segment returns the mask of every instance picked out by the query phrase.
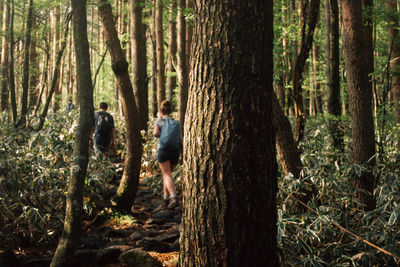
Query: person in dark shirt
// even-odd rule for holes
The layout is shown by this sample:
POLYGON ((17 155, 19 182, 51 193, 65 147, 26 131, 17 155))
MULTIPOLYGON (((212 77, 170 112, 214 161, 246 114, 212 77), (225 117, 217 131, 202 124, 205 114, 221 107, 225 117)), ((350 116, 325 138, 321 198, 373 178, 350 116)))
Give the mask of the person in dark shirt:
POLYGON ((102 101, 99 105, 99 111, 94 114, 94 120, 92 132, 93 139, 91 142, 93 146, 96 153, 106 152, 109 148, 113 148, 115 145, 115 128, 113 116, 107 112, 108 104, 102 101))

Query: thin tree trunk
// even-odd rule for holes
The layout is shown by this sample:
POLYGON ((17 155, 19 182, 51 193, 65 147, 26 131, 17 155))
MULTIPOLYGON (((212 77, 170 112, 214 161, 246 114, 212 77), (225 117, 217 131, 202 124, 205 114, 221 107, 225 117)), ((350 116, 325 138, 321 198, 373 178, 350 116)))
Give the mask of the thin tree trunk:
POLYGON ((293 78, 292 78, 295 107, 296 120, 295 125, 295 140, 297 145, 304 137, 305 120, 305 116, 303 103, 302 90, 303 77, 302 76, 307 59, 313 42, 313 38, 314 32, 319 16, 320 4, 320 0, 311 0, 310 3, 304 4, 302 10, 303 17, 302 22, 301 36, 302 36, 301 42, 300 51, 297 57, 293 72, 293 78))
POLYGON ((157 102, 159 107, 161 103, 165 98, 165 74, 164 51, 164 46, 163 23, 163 0, 156 0, 156 39, 157 61, 157 102))
POLYGON ((9 37, 9 84, 10 91, 11 103, 13 122, 16 123, 17 119, 17 113, 16 92, 15 86, 14 67, 14 14, 15 10, 13 1, 10 1, 10 12, 11 10, 10 16, 9 37))
POLYGON ((157 59, 156 38, 156 11, 155 7, 156 3, 156 0, 153 0, 152 17, 151 31, 150 35, 151 51, 151 88, 152 96, 151 100, 152 106, 152 114, 155 119, 157 116, 158 111, 157 98, 157 59))
MULTIPOLYGON (((53 17, 54 23, 53 49, 54 57, 54 69, 56 69, 55 65, 57 60, 57 56, 56 51, 59 51, 60 45, 60 28, 59 24, 61 24, 60 21, 61 16, 60 15, 60 5, 58 4, 54 9, 54 19, 53 17)), ((52 81, 56 81, 54 95, 55 93, 54 100, 53 111, 57 112, 60 108, 62 97, 62 87, 60 86, 61 74, 61 63, 60 61, 60 65, 57 69, 57 70, 58 71, 53 74, 57 76, 53 77, 52 81)))
POLYGON ((130 3, 131 17, 131 36, 132 71, 132 84, 134 91, 135 98, 140 116, 141 125, 140 128, 142 130, 147 130, 148 116, 148 98, 147 71, 146 48, 145 26, 142 20, 142 15, 144 0, 135 0, 130 3))
POLYGON ((1 51, 2 49, 1 58, 1 102, 0 100, 1 107, 1 111, 7 110, 9 106, 9 93, 7 85, 8 74, 9 48, 10 47, 9 43, 9 39, 10 33, 9 35, 10 5, 10 0, 4 3, 3 17, 2 24, 2 30, 3 34, 2 36, 1 51))
MULTIPOLYGON (((36 42, 37 36, 36 25, 37 25, 35 16, 34 14, 32 24, 33 22, 32 28, 33 32, 32 34, 32 38, 30 48, 30 63, 32 67, 30 69, 29 90, 29 104, 28 108, 32 110, 32 108, 36 105, 38 97, 38 87, 37 89, 38 84, 39 64, 37 50, 36 52, 37 44, 37 40, 36 42)), ((36 14, 36 12, 33 13, 36 14)))
MULTIPOLYGON (((186 71, 189 73, 191 65, 190 62, 191 50, 193 31, 193 26, 191 21, 188 21, 186 24, 186 42, 185 40, 186 48, 186 65, 188 70, 186 71)), ((191 10, 189 9, 193 9, 193 1, 195 0, 185 0, 186 2, 186 9, 191 10)))
POLYGON ((365 190, 367 192, 361 191, 357 191, 355 195, 364 206, 366 210, 371 210, 375 208, 375 201, 373 196, 373 192, 375 188, 375 179, 372 170, 375 164, 375 143, 374 128, 372 114, 372 91, 368 75, 370 68, 366 54, 370 45, 365 43, 363 29, 364 27, 363 22, 361 1, 342 0, 343 26, 343 40, 344 52, 346 60, 346 73, 349 98, 349 106, 351 118, 353 157, 353 164, 366 164, 368 170, 362 171, 360 176, 356 175, 353 178, 353 186, 357 189, 365 190))
POLYGON ((127 133, 126 142, 127 153, 125 158, 123 175, 117 191, 116 200, 118 209, 126 211, 130 210, 135 198, 138 189, 142 152, 142 140, 140 132, 140 117, 139 113, 133 92, 133 88, 129 77, 128 64, 126 60, 121 47, 113 17, 111 5, 105 0, 99 0, 99 14, 106 43, 111 57, 112 68, 116 77, 117 85, 121 98, 127 133))
MULTIPOLYGON (((80 111, 79 122, 77 132, 75 139, 74 154, 74 163, 71 169, 71 178, 68 184, 68 190, 64 223, 64 229, 50 266, 55 267, 73 266, 75 258, 74 255, 81 236, 81 227, 83 208, 83 190, 89 158, 89 142, 90 134, 93 123, 93 115, 94 111, 93 104, 93 94, 91 76, 89 49, 87 34, 86 1, 72 0, 71 2, 74 19, 73 18, 74 34, 74 41, 76 54, 77 70, 77 86, 80 98, 80 111)), ((67 40, 65 34, 62 46, 65 47, 67 40)))
POLYGON ((176 71, 174 65, 176 64, 177 42, 177 24, 176 20, 177 8, 177 0, 172 0, 170 4, 169 27, 169 38, 168 55, 167 68, 168 72, 167 85, 167 98, 171 101, 173 100, 174 92, 176 85, 176 74, 175 76, 176 71))
POLYGON ((240 0, 218 1, 196 0, 194 10, 195 21, 192 60, 192 80, 185 124, 184 159, 184 187, 180 263, 181 266, 278 266, 276 234, 276 209, 277 173, 274 131, 272 125, 272 113, 271 100, 273 91, 272 70, 273 0, 244 1, 240 0))
POLYGON ((31 38, 33 14, 33 0, 29 0, 28 7, 28 14, 27 18, 26 27, 24 55, 23 77, 22 86, 21 109, 20 119, 18 123, 19 126, 24 126, 26 122, 26 118, 28 110, 28 102, 29 84, 30 62, 30 50, 31 38))
POLYGON ((57 74, 59 71, 63 54, 67 43, 68 34, 69 30, 69 22, 71 18, 71 14, 68 14, 65 25, 65 29, 63 38, 61 43, 61 47, 57 54, 57 56, 55 64, 53 73, 53 77, 50 90, 44 107, 42 112, 40 116, 40 120, 36 130, 38 130, 42 129, 46 118, 52 97, 56 89, 57 84, 57 80, 59 77, 57 74))
POLYGON ((177 19, 178 37, 177 41, 178 51, 177 64, 177 68, 179 87, 179 119, 182 126, 184 125, 185 116, 187 104, 188 92, 189 83, 188 78, 188 68, 186 58, 186 23, 184 15, 183 10, 185 6, 185 0, 178 0, 178 15, 177 19))

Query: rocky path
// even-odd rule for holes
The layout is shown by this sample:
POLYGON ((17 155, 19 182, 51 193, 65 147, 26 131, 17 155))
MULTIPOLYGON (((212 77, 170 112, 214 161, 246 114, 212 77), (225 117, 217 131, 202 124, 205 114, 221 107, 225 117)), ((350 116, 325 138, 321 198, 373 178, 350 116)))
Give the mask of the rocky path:
MULTIPOLYGON (((81 266, 105 266, 109 267, 114 266, 131 266, 142 267, 165 266, 173 267, 177 265, 179 246, 179 228, 181 220, 181 214, 180 207, 170 210, 154 211, 161 202, 160 197, 154 195, 152 191, 142 187, 138 192, 131 214, 134 220, 124 222, 112 223, 104 216, 99 215, 93 221, 87 222, 84 226, 84 233, 81 239, 81 243, 76 252, 74 259, 76 267, 81 266)), ((0 267, 7 266, 40 267, 49 266, 51 260, 50 256, 27 257, 3 254, 0 253, 0 267)))

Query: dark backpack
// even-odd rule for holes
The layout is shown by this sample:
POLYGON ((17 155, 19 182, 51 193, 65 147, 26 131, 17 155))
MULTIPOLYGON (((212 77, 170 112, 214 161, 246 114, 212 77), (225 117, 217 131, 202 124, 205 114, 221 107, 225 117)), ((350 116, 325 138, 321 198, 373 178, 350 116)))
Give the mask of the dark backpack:
POLYGON ((110 133, 112 129, 112 119, 110 114, 103 112, 99 112, 98 114, 97 123, 95 129, 95 133, 101 134, 105 134, 106 135, 110 133))
POLYGON ((180 133, 181 131, 179 122, 170 118, 166 118, 164 124, 161 128, 159 148, 164 148, 179 149, 180 139, 180 133))

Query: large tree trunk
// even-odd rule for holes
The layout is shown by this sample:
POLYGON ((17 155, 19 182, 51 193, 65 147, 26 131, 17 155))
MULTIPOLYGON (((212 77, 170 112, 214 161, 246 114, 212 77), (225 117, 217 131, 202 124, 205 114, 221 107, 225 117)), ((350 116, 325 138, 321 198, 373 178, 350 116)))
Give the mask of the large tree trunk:
MULTIPOLYGON (((77 85, 80 98, 80 113, 77 133, 75 138, 74 155, 74 163, 71 169, 71 178, 68 185, 68 191, 66 204, 66 208, 63 232, 50 266, 54 267, 58 266, 62 267, 67 266, 73 266, 75 249, 79 243, 81 232, 81 225, 83 209, 83 198, 82 194, 89 158, 89 141, 91 129, 93 122, 93 94, 89 53, 89 45, 87 37, 86 2, 78 0, 71 0, 73 14, 74 40, 76 54, 77 70, 77 85)), ((68 41, 64 38, 63 42, 68 41)))
POLYGON ((33 0, 29 0, 28 7, 28 13, 26 25, 25 39, 24 58, 23 75, 22 86, 21 109, 20 119, 18 123, 20 126, 24 126, 26 122, 26 118, 28 110, 28 101, 29 83, 30 61, 30 49, 31 37, 33 14, 33 0))
POLYGON ((293 93, 295 105, 295 112, 296 116, 295 127, 295 140, 297 145, 304 137, 305 120, 305 116, 302 93, 303 73, 305 64, 312 46, 313 40, 314 31, 319 17, 320 4, 320 0, 311 0, 310 3, 303 4, 302 11, 303 19, 302 17, 301 37, 302 35, 300 50, 296 60, 293 72, 293 76, 292 80, 293 86, 293 93))
POLYGON ((278 266, 276 231, 276 208, 277 174, 274 131, 272 126, 272 103, 273 83, 272 78, 273 0, 258 0, 250 1, 234 0, 224 1, 196 0, 194 10, 195 25, 194 29, 191 85, 185 126, 184 161, 183 227, 181 237, 181 266, 278 266))
POLYGON ((332 116, 328 124, 333 146, 340 151, 344 150, 343 143, 343 132, 339 126, 341 111, 340 88, 340 79, 339 70, 340 62, 339 39, 339 15, 338 0, 329 0, 325 2, 326 18, 326 42, 325 46, 326 50, 326 66, 327 88, 327 100, 328 113, 332 116))
POLYGON ((1 61, 1 97, 0 103, 1 105, 0 110, 3 111, 7 110, 9 106, 9 93, 7 85, 8 76, 8 72, 9 40, 9 28, 10 6, 10 0, 8 0, 4 5, 3 13, 2 28, 2 33, 3 33, 2 37, 1 50, 2 50, 0 63, 1 61))
POLYGON ((386 7, 389 12, 388 19, 388 43, 390 58, 390 66, 392 74, 391 86, 390 90, 393 97, 394 105, 394 111, 395 117, 397 122, 400 122, 400 45, 399 26, 399 21, 397 17, 397 0, 386 0, 386 7))
POLYGON ((185 7, 185 0, 178 0, 178 15, 177 19, 178 37, 177 43, 178 47, 177 71, 178 75, 179 89, 179 120, 182 126, 184 125, 185 116, 187 104, 188 90, 189 85, 188 68, 186 58, 186 23, 183 11, 185 7))
POLYGON ((113 71, 116 77, 117 85, 121 98, 127 133, 126 142, 126 147, 127 151, 124 166, 124 172, 116 194, 117 209, 125 211, 129 211, 133 203, 138 189, 142 152, 142 138, 140 132, 140 117, 139 113, 133 92, 133 88, 129 76, 128 65, 120 44, 113 17, 111 5, 105 0, 99 0, 99 13, 106 44, 110 53, 113 71))
POLYGON ((39 125, 38 123, 37 130, 38 130, 42 129, 49 109, 50 103, 55 92, 57 86, 59 75, 56 74, 59 73, 62 58, 67 42, 68 35, 69 29, 69 22, 71 18, 71 14, 69 14, 66 20, 64 34, 60 49, 57 53, 57 57, 55 63, 53 73, 53 78, 51 83, 51 87, 48 95, 46 101, 45 105, 42 112, 40 116, 39 125))
POLYGON ((167 85, 167 98, 171 101, 173 100, 174 92, 176 85, 176 75, 173 74, 176 72, 174 65, 176 64, 177 42, 177 32, 176 34, 177 28, 176 18, 177 10, 176 12, 177 6, 177 0, 172 0, 170 4, 169 27, 169 40, 167 68, 168 72, 167 85))
POLYGON ((146 48, 145 26, 142 20, 142 13, 143 7, 145 0, 136 0, 130 3, 131 15, 131 37, 132 71, 132 83, 134 91, 135 98, 140 116, 141 126, 140 128, 143 130, 147 130, 148 116, 148 98, 147 71, 146 48))
POLYGON ((165 98, 165 73, 164 50, 164 45, 163 22, 163 0, 156 0, 156 40, 157 62, 157 106, 159 107, 161 103, 165 98))
POLYGON ((370 168, 366 171, 362 171, 360 176, 355 175, 353 179, 353 184, 355 188, 364 190, 368 193, 357 191, 356 196, 362 204, 366 205, 367 210, 374 209, 375 205, 373 194, 375 186, 375 181, 372 169, 375 164, 375 143, 374 128, 372 114, 372 91, 368 75, 370 68, 367 63, 366 53, 369 45, 365 43, 363 27, 363 20, 361 2, 349 0, 342 0, 343 26, 343 43, 346 62, 346 67, 347 83, 349 99, 349 106, 351 118, 353 157, 353 164, 366 164, 370 168))

